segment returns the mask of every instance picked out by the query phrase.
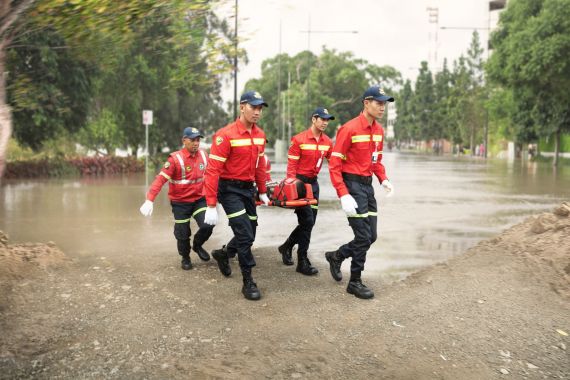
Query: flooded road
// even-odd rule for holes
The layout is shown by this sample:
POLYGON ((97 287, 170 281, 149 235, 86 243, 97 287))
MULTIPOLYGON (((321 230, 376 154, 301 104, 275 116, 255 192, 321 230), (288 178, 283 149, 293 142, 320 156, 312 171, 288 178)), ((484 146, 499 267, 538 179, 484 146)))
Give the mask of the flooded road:
MULTIPOLYGON (((530 215, 549 210, 564 200, 570 199, 570 167, 561 167, 555 172, 549 164, 481 160, 466 158, 438 157, 396 153, 389 153, 383 158, 388 174, 395 187, 395 196, 387 199, 377 181, 375 186, 379 209, 379 238, 368 253, 367 271, 381 271, 384 276, 396 279, 420 268, 461 253, 481 240, 489 238, 530 215)), ((102 257, 127 264, 141 253, 152 251, 179 265, 172 230, 172 215, 164 187, 156 202, 152 218, 143 218, 138 210, 145 198, 144 174, 126 177, 25 181, 5 181, 0 189, 0 229, 8 233, 12 243, 54 241, 68 256, 88 265, 95 263, 102 257)), ((323 251, 334 249, 352 238, 352 234, 330 182, 326 166, 320 176, 321 202, 310 250, 310 258, 322 270, 327 270, 323 251)), ((297 224, 293 211, 279 208, 260 208, 258 232, 255 247, 277 247, 297 224)), ((216 248, 227 241, 232 234, 223 216, 206 248, 216 248)), ((285 165, 273 164, 273 179, 283 178, 285 165)), ((275 248, 275 260, 281 259, 275 248)))

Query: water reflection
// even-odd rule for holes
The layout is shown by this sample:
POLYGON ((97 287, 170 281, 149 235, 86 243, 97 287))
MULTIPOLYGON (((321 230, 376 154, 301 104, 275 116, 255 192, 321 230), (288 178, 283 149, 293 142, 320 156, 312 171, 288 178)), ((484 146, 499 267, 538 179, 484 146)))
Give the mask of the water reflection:
MULTIPOLYGON (((525 162, 489 161, 388 153, 385 157, 385 164, 396 191, 395 197, 387 198, 377 182, 375 188, 379 205, 379 239, 368 253, 367 270, 377 270, 396 278, 422 267, 457 254, 532 214, 552 209, 557 204, 570 198, 570 168, 562 167, 555 171, 547 164, 525 162)), ((146 251, 156 252, 172 259, 175 252, 170 206, 164 189, 156 200, 153 218, 143 218, 137 211, 145 196, 144 174, 133 176, 73 180, 5 181, 0 190, 0 229, 9 233, 12 242, 35 241, 54 241, 71 256, 87 261, 100 256, 128 261, 146 251)), ((310 251, 312 260, 322 268, 327 268, 322 253, 348 241, 352 234, 330 182, 326 166, 321 177, 321 202, 310 251)), ((276 247, 296 225, 296 218, 292 211, 278 208, 259 208, 259 228, 255 247, 276 247)), ((226 241, 232 233, 223 217, 221 225, 217 226, 211 241, 206 246, 210 249, 226 241)), ((273 178, 284 177, 284 164, 273 164, 273 178)))

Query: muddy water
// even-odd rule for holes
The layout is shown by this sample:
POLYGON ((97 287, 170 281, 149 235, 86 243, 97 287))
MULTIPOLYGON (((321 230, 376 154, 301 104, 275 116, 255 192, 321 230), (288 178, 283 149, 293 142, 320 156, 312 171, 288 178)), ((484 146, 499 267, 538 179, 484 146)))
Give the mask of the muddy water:
MULTIPOLYGON (((395 187, 395 196, 387 199, 378 183, 374 184, 379 205, 379 238, 368 253, 367 271, 381 271, 387 278, 398 278, 420 268, 449 258, 535 213, 549 210, 561 201, 570 199, 570 167, 563 167, 555 171, 547 164, 466 159, 387 153, 384 159, 388 174, 395 187)), ((21 181, 5 181, 0 188, 0 229, 8 233, 12 242, 42 242, 53 241, 71 257, 89 265, 103 257, 128 263, 146 252, 164 254, 165 260, 178 261, 172 231, 172 216, 165 188, 156 200, 153 217, 144 219, 137 210, 145 198, 144 174, 138 176, 89 179, 21 181)), ((323 252, 351 240, 352 234, 330 182, 326 166, 321 177, 321 203, 310 251, 312 261, 322 270, 327 270, 323 252)), ((277 247, 297 223, 292 210, 276 208, 259 208, 259 227, 255 247, 277 247)), ((216 248, 232 235, 223 216, 206 248, 216 248)), ((285 170, 284 165, 273 164, 273 178, 282 178, 285 170)), ((275 249, 275 260, 281 258, 275 249)))

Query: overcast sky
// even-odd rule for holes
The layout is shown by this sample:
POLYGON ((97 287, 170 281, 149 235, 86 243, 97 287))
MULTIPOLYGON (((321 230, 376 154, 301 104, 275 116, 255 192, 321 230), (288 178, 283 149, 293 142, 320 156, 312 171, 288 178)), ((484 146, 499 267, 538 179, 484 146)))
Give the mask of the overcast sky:
MULTIPOLYGON (((310 17, 310 30, 316 32, 310 34, 310 48, 313 53, 320 54, 323 46, 341 51, 351 51, 357 57, 377 65, 391 65, 401 72, 404 78, 414 79, 417 75, 419 65, 422 60, 427 60, 432 68, 436 54, 436 29, 437 33, 437 66, 440 67, 445 57, 450 64, 468 49, 473 29, 440 29, 444 27, 485 28, 496 23, 497 15, 488 11, 488 0, 291 0, 287 1, 267 0, 238 0, 238 33, 241 47, 246 49, 249 60, 248 65, 239 64, 238 81, 238 93, 242 91, 246 81, 259 76, 262 61, 279 53, 281 24, 281 51, 292 56, 308 48, 309 42, 307 31, 310 17), (438 7, 439 29, 435 23, 429 23, 427 7, 438 7), (357 31, 358 33, 337 33, 340 31, 357 31)), ((218 14, 233 25, 234 0, 228 0, 219 6, 218 14)), ((226 85, 222 94, 225 101, 233 100, 233 82, 226 85)), ((488 30, 478 30, 482 45, 486 47, 488 30)))

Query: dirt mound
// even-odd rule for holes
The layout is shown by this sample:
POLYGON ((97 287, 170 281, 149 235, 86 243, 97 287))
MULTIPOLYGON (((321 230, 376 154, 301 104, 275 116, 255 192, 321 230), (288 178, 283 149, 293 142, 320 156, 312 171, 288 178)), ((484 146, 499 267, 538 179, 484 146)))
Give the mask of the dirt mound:
POLYGON ((9 236, 0 230, 0 279, 10 281, 19 279, 29 275, 33 272, 44 269, 61 266, 69 261, 65 254, 51 241, 46 244, 36 243, 12 244, 8 244, 9 236))
POLYGON ((570 298, 570 203, 565 202, 554 209, 552 213, 545 213, 529 218, 522 223, 511 228, 489 242, 499 249, 506 249, 529 260, 535 267, 535 275, 540 277, 548 272, 548 277, 542 277, 553 290, 565 298, 570 298))

